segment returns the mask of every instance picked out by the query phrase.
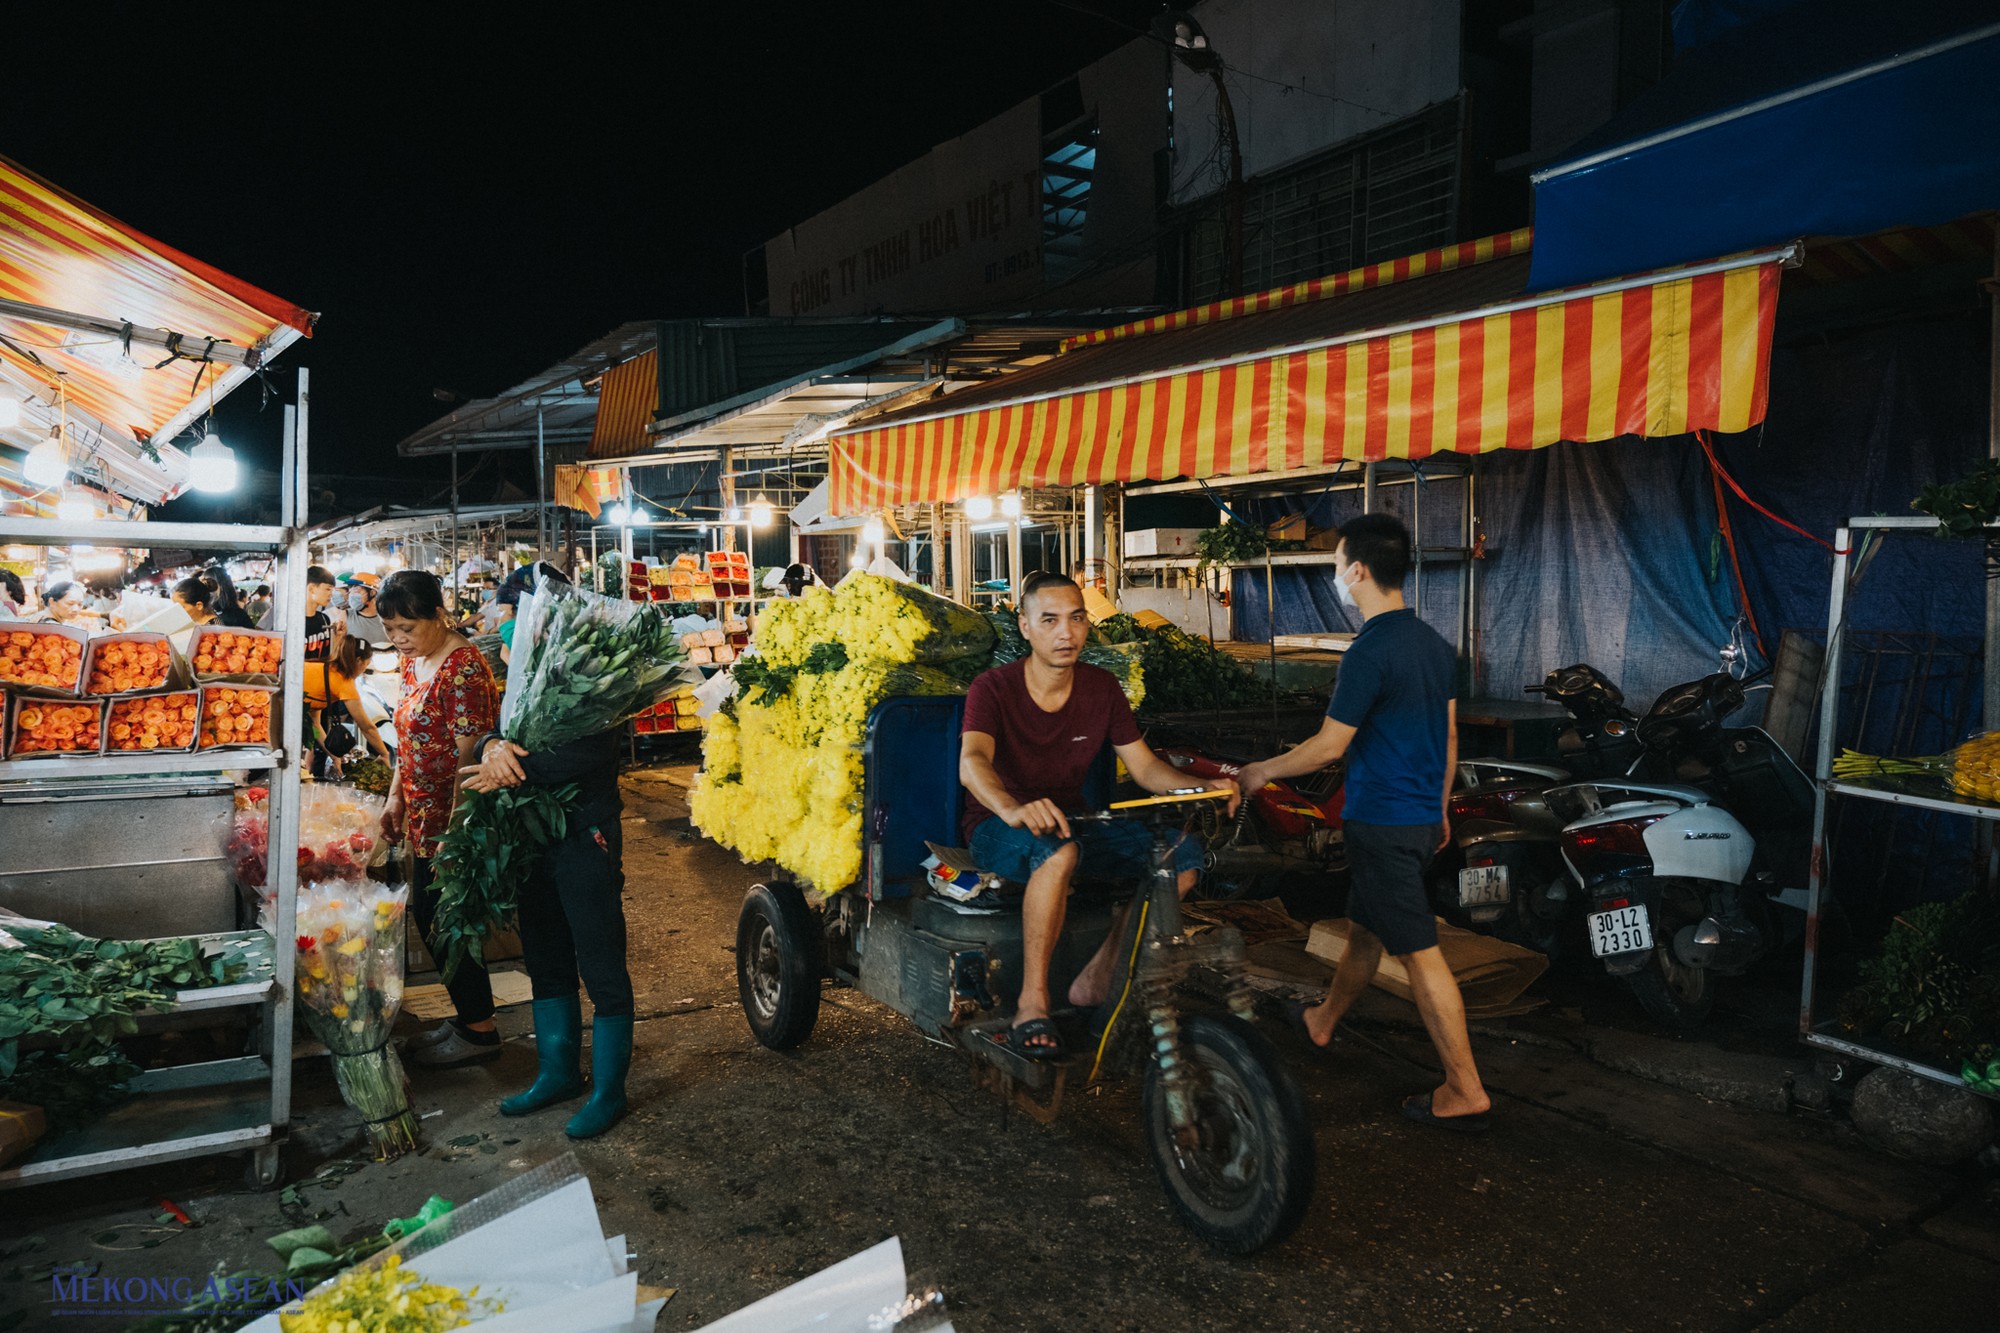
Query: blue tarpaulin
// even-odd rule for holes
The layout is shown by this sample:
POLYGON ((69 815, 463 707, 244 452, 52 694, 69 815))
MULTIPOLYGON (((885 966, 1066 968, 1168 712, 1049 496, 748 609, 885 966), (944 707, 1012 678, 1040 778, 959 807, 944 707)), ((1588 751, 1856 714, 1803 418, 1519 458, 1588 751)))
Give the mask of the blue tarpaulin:
POLYGON ((1546 290, 1778 244, 1805 236, 1858 236, 1900 225, 1937 225, 2000 204, 2000 0, 1937 0, 1894 6, 1851 0, 1831 1, 1776 13, 1714 34, 1705 44, 1683 53, 1672 73, 1562 161, 1536 174, 1532 288, 1546 290))
MULTIPOLYGON (((1710 672, 1740 608, 1733 572, 1719 538, 1713 480, 1704 454, 1692 438, 1558 445, 1534 452, 1486 454, 1478 464, 1477 513, 1488 540, 1479 570, 1478 647, 1482 693, 1511 698, 1555 667, 1586 660, 1608 673, 1641 711, 1663 688, 1710 672)), ((1961 476, 1985 456, 1986 359, 1983 343, 1961 319, 1915 324, 1774 350, 1771 412, 1765 429, 1716 440, 1721 463, 1759 503, 1824 539, 1854 514, 1904 514, 1923 485, 1961 476)), ((1976 641, 1984 633, 1981 552, 1976 545, 1907 535, 1891 540, 1870 564, 1849 610, 1856 630, 1917 630, 1976 641)), ((1753 611, 1772 654, 1786 629, 1824 633, 1830 574, 1828 551, 1745 507, 1732 494, 1727 503, 1753 611)), ((1315 633, 1359 628, 1333 592, 1329 566, 1275 570, 1276 633, 1315 633)), ((1424 546, 1456 546, 1466 486, 1456 478, 1441 477, 1419 486, 1384 486, 1377 506, 1406 519, 1421 493, 1424 546)), ((1421 574, 1424 619, 1453 641, 1460 631, 1460 564, 1441 557, 1421 574)), ((1263 570, 1239 570, 1233 578, 1234 632, 1238 639, 1265 641, 1269 634, 1263 570)), ((1235 507, 1247 520, 1304 508, 1319 526, 1336 526, 1362 509, 1358 491, 1235 507)))

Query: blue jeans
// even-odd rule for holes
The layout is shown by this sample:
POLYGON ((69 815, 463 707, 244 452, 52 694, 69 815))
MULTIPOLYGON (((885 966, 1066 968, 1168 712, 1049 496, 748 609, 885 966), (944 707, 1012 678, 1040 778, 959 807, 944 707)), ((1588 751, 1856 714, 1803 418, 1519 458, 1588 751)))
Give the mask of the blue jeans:
MULTIPOLYGON (((1135 820, 1120 820, 1072 823, 1072 839, 1079 848, 1080 859, 1075 877, 1130 883, 1152 875, 1152 829, 1135 820)), ((982 870, 1024 885, 1034 872, 1065 844, 1058 834, 1037 835, 1027 829, 1010 827, 997 816, 990 816, 976 827, 969 850, 982 870)), ((1204 857, 1199 842, 1182 833, 1171 854, 1176 872, 1200 869, 1204 857)))

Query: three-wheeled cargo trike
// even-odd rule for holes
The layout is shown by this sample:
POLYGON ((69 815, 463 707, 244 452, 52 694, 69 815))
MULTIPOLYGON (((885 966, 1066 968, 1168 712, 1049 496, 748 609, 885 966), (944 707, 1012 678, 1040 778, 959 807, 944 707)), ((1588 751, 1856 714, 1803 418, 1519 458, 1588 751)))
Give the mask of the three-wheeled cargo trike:
POLYGON ((1094 818, 1138 818, 1154 826, 1154 873, 1134 883, 1078 884, 1051 970, 1051 993, 1059 996, 1103 942, 1126 904, 1109 1000, 1098 1011, 1058 1010, 1054 1015, 1070 1055, 1059 1062, 1029 1059, 1006 1043, 1023 954, 1018 885, 1003 888, 998 905, 972 909, 930 890, 923 863, 934 847, 955 844, 964 795, 958 777, 962 698, 891 698, 870 715, 864 750, 863 869, 859 881, 815 906, 795 882, 753 885, 738 916, 738 990, 757 1040, 774 1050, 794 1047, 811 1035, 824 979, 859 989, 971 1057, 975 1080, 1046 1124, 1059 1113, 1065 1089, 1142 1070, 1145 1139, 1167 1195, 1185 1224, 1211 1246, 1232 1254, 1248 1254, 1284 1238, 1304 1217, 1315 1179, 1315 1150, 1303 1093, 1254 1024, 1241 935, 1226 927, 1191 932, 1182 917, 1170 849, 1192 811, 1217 799, 1213 792, 1111 805, 1112 755, 1100 754, 1087 794, 1094 818))

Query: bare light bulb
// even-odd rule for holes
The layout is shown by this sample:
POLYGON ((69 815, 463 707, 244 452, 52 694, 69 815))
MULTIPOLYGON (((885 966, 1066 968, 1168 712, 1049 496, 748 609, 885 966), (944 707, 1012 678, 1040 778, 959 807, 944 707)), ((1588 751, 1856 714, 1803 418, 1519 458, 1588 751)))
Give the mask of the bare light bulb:
POLYGON ((766 528, 772 524, 774 516, 774 507, 761 492, 748 506, 749 519, 752 526, 759 529, 766 528))
POLYGON ((1019 518, 1023 511, 1023 503, 1021 495, 1017 492, 1008 492, 1001 496, 999 502, 1000 511, 1006 518, 1019 518))
POLYGON ((970 519, 977 521, 989 519, 994 511, 994 502, 990 496, 970 496, 964 500, 964 513, 970 519))
POLYGON ((213 433, 207 435, 190 452, 190 484, 195 490, 207 493, 226 493, 236 489, 238 478, 238 464, 233 452, 213 433))
POLYGON ((61 441, 52 436, 37 443, 29 452, 23 464, 23 477, 31 486, 46 487, 60 485, 66 478, 68 469, 61 441))

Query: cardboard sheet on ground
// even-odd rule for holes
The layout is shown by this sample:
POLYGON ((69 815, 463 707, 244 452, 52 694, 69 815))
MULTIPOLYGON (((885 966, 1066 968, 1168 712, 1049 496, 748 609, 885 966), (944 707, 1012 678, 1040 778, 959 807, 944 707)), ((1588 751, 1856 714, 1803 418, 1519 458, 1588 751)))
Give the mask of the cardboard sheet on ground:
MULTIPOLYGON (((1461 989, 1469 1019, 1489 1019, 1527 1012, 1541 1005, 1542 1000, 1524 997, 1523 992, 1548 969, 1548 956, 1489 936, 1458 928, 1439 919, 1437 927, 1442 953, 1461 989)), ((1345 953, 1351 922, 1344 918, 1321 920, 1312 927, 1306 952, 1324 962, 1336 964, 1345 953)), ((1413 1000, 1406 971, 1396 959, 1385 955, 1372 983, 1405 1001, 1413 1000)))
MULTIPOLYGON (((403 999, 402 1011, 428 1022, 442 1021, 456 1014, 456 1008, 443 984, 427 984, 406 988, 403 999)), ((532 997, 532 986, 525 972, 495 971, 490 973, 494 1004, 498 1007, 530 1003, 532 997)))

